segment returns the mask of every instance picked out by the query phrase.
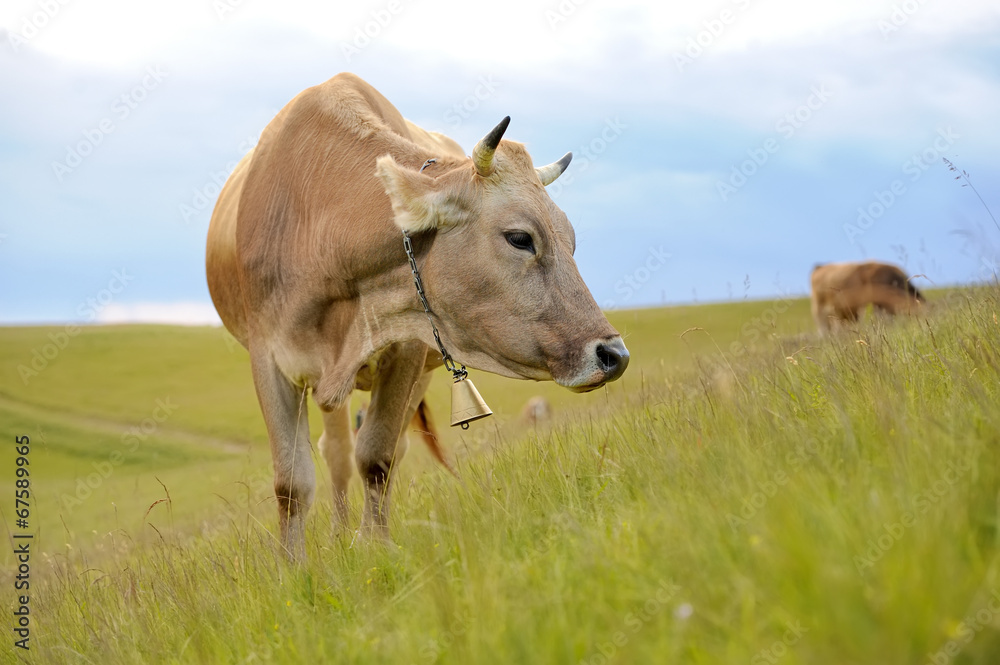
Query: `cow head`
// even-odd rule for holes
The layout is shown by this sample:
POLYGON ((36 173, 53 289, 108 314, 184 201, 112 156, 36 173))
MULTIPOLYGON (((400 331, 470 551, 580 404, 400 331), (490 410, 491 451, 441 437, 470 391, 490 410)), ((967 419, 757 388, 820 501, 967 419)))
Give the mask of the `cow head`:
POLYGON ((391 200, 396 224, 414 236, 422 279, 446 346, 457 359, 473 367, 511 377, 554 381, 577 392, 588 391, 620 377, 630 357, 620 335, 607 321, 586 286, 573 259, 576 235, 566 216, 544 190, 569 166, 571 154, 548 166, 535 168, 523 144, 500 140, 510 120, 506 118, 474 148, 471 160, 443 160, 422 172, 402 167, 389 154, 378 159, 376 172, 391 200))

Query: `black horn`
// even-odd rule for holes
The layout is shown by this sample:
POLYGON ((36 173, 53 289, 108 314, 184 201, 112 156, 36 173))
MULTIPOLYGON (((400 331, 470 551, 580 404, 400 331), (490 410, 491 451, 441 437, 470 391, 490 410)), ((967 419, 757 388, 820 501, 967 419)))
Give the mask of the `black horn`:
POLYGON ((482 139, 473 149, 472 158, 478 173, 482 176, 488 176, 492 174, 494 169, 493 164, 494 153, 508 126, 511 118, 507 116, 482 139))

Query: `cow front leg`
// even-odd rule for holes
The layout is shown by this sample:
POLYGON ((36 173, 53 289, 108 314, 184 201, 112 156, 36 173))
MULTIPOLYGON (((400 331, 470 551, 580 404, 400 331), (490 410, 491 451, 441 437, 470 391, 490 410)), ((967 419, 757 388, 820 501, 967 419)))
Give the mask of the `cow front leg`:
POLYGON ((824 307, 822 307, 814 295, 811 302, 811 312, 815 323, 821 336, 828 334, 830 325, 829 319, 824 307))
POLYGON ((330 473, 335 511, 335 521, 341 529, 348 529, 351 523, 349 505, 347 499, 347 490, 353 467, 352 454, 354 450, 354 437, 350 423, 349 402, 329 410, 321 410, 324 427, 318 446, 330 473))
POLYGON ((314 498, 316 480, 314 466, 312 461, 305 387, 292 384, 280 371, 268 351, 256 349, 251 343, 251 366, 255 387, 268 433, 274 471, 274 489, 278 507, 281 545, 292 560, 302 561, 305 556, 305 519, 314 498))
POLYGON ((378 539, 389 541, 388 523, 389 511, 389 497, 393 466, 398 461, 397 448, 404 426, 412 416, 411 397, 422 376, 427 347, 421 341, 390 345, 379 357, 373 380, 371 401, 363 424, 359 431, 356 454, 358 470, 364 484, 364 506, 361 524, 362 533, 378 539))

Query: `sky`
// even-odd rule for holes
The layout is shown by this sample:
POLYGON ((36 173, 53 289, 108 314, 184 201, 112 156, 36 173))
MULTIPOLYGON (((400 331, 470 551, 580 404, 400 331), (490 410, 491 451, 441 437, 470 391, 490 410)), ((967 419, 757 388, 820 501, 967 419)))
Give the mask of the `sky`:
POLYGON ((209 217, 222 182, 276 112, 301 90, 348 70, 367 80, 413 122, 455 138, 467 151, 506 114, 513 118, 505 137, 526 143, 537 165, 552 162, 571 149, 575 161, 549 191, 577 228, 577 262, 598 303, 607 309, 806 294, 812 266, 831 261, 878 259, 901 264, 925 288, 990 279, 1000 258, 1000 190, 1000 7, 994 2, 728 0, 702 3, 565 0, 482 3, 411 0, 315 3, 256 0, 179 0, 174 2, 6 0, 0 14, 0 324, 149 321, 197 324, 218 322, 204 280, 204 246, 209 217))

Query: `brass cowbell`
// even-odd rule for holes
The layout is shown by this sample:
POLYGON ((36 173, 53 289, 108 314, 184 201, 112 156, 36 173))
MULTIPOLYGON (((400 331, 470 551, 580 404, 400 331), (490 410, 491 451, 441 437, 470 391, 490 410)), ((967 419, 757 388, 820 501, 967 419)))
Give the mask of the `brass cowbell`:
POLYGON ((463 375, 456 378, 452 387, 452 407, 451 426, 460 426, 464 429, 468 429, 470 422, 492 415, 492 412, 481 396, 470 379, 463 375))

